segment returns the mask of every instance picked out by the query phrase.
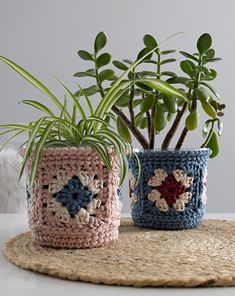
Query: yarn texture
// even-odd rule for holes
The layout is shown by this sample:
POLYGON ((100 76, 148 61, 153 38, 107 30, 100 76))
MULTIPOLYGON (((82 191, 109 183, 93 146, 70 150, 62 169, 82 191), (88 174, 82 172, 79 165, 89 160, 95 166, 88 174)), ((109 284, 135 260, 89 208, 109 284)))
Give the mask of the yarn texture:
POLYGON ((211 152, 210 149, 198 149, 194 150, 141 150, 137 152, 141 165, 141 175, 138 184, 136 184, 139 169, 137 161, 134 156, 128 157, 130 177, 129 178, 129 188, 132 211, 132 219, 135 225, 149 228, 162 229, 170 229, 175 230, 192 228, 200 224, 205 213, 206 193, 207 163, 211 152))
MULTIPOLYGON (((29 226, 32 231, 33 240, 40 245, 64 248, 87 248, 103 246, 117 239, 118 237, 118 228, 120 224, 120 216, 121 204, 119 196, 120 194, 118 187, 119 183, 119 160, 114 150, 110 149, 109 152, 113 169, 109 172, 100 157, 94 149, 89 147, 67 147, 65 148, 51 148, 43 149, 41 156, 37 174, 31 193, 27 187, 27 195, 29 226)), ((27 165, 28 174, 30 174, 32 159, 31 157, 27 165)))

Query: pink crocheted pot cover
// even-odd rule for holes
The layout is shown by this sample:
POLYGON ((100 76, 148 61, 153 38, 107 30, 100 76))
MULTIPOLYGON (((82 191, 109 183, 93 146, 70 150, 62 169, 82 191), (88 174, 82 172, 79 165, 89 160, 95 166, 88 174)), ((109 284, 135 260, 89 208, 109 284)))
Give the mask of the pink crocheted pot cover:
MULTIPOLYGON (((32 191, 27 191, 28 205, 29 226, 32 231, 32 235, 35 242, 41 245, 62 248, 89 248, 103 246, 117 239, 118 237, 118 228, 120 224, 120 217, 121 203, 118 196, 119 170, 119 161, 117 156, 113 150, 109 151, 111 158, 112 166, 112 170, 108 171, 97 152, 92 148, 86 147, 69 147, 67 148, 53 148, 43 149, 41 156, 37 174, 32 191)), ((30 159, 27 168, 28 173, 30 173, 32 159, 30 159)))

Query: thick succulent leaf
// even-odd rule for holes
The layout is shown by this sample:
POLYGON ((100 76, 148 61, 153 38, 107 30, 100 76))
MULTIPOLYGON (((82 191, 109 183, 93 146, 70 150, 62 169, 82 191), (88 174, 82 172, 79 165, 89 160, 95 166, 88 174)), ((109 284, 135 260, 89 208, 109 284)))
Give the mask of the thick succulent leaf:
POLYGON ((201 56, 205 54, 210 48, 212 44, 212 38, 210 34, 206 33, 204 33, 204 34, 200 36, 197 42, 197 47, 199 52, 201 56))
POLYGON ((95 39, 94 45, 94 49, 96 53, 102 49, 103 48, 104 48, 107 42, 107 38, 104 32, 99 32, 101 33, 98 33, 95 39))
POLYGON ((120 136, 126 141, 131 144, 132 142, 132 140, 130 132, 128 128, 118 116, 117 121, 117 129, 120 136))
POLYGON ((212 152, 210 156, 210 158, 212 158, 216 157, 219 153, 219 148, 217 136, 215 132, 213 132, 208 143, 207 142, 206 148, 208 148, 212 150, 212 152))
POLYGON ((79 57, 83 59, 83 60, 94 61, 94 58, 92 54, 84 50, 79 50, 78 53, 79 57))
POLYGON ((196 111, 192 111, 187 117, 185 123, 185 125, 187 129, 193 131, 191 130, 195 130, 198 127, 199 123, 199 113, 196 111))

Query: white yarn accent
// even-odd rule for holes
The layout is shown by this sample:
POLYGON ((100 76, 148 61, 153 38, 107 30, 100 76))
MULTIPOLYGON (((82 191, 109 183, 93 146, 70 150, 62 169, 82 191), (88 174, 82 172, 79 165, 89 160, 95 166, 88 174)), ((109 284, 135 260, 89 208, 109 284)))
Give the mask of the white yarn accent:
POLYGON ((135 207, 134 206, 137 202, 138 201, 137 197, 135 193, 131 193, 131 197, 130 195, 131 201, 131 205, 130 203, 131 207, 135 207))
POLYGON ((87 210, 87 211, 89 214, 90 215, 95 213, 95 210, 101 206, 101 202, 102 202, 101 200, 97 198, 93 198, 91 202, 86 206, 87 210))
POLYGON ((88 224, 90 219, 90 215, 89 215, 88 211, 83 208, 81 208, 77 214, 76 213, 75 217, 78 223, 82 224, 83 225, 88 224))
POLYGON ((155 176, 154 176, 148 181, 148 185, 153 186, 160 186, 165 180, 168 175, 167 174, 164 170, 165 169, 158 169, 154 171, 155 176))
POLYGON ((155 189, 151 191, 148 195, 148 199, 153 202, 155 202, 155 206, 159 208, 159 210, 164 212, 168 211, 169 207, 165 199, 160 197, 162 196, 161 195, 159 191, 155 189))
POLYGON ((62 204, 61 203, 56 201, 57 200, 53 198, 48 202, 47 203, 47 208, 54 212, 56 217, 63 223, 67 224, 68 223, 70 219, 70 215, 66 207, 62 206, 62 204))
POLYGON ((201 199, 204 205, 205 204, 207 203, 207 197, 206 193, 207 189, 206 185, 207 179, 207 169, 205 169, 203 177, 203 191, 201 195, 201 199))
POLYGON ((173 204, 173 206, 176 210, 177 212, 181 212, 185 210, 185 204, 186 204, 190 201, 192 197, 192 193, 190 192, 186 192, 182 193, 176 201, 177 202, 173 204))
POLYGON ((135 190, 136 180, 131 170, 129 170, 129 180, 130 192, 131 190, 130 194, 131 202, 131 207, 135 207, 134 206, 137 202, 138 200, 136 195, 134 191, 135 190))
POLYGON ((177 169, 174 171, 173 172, 174 178, 175 178, 177 182, 179 182, 184 186, 186 187, 184 188, 189 188, 193 183, 193 177, 188 177, 186 173, 183 170, 177 169))
POLYGON ((89 191, 93 192, 93 194, 97 194, 103 187, 103 181, 98 179, 96 179, 94 178, 94 174, 91 173, 93 172, 81 171, 77 173, 77 175, 83 185, 87 187, 89 191))
POLYGON ((48 191, 53 194, 58 192, 64 188, 64 186, 68 184, 68 181, 70 178, 65 170, 59 170, 56 174, 56 178, 53 178, 49 185, 48 191))

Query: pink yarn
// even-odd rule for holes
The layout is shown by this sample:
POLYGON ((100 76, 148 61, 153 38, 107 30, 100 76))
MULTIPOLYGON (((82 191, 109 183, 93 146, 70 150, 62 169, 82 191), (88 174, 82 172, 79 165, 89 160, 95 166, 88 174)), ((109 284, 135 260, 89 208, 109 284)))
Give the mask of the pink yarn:
MULTIPOLYGON (((103 246, 118 239, 118 228, 120 224, 120 206, 118 202, 117 192, 119 180, 119 160, 114 150, 109 149, 112 165, 112 170, 108 171, 100 157, 94 149, 89 147, 68 147, 64 148, 51 148, 43 149, 41 156, 37 174, 31 194, 29 210, 28 209, 29 226, 32 231, 32 236, 35 242, 41 245, 62 248, 87 248, 103 246), (52 193, 48 189, 48 185, 52 182, 54 177, 60 169, 65 171, 69 177, 77 176, 78 173, 82 171, 90 172, 97 175, 104 185, 99 191, 96 196, 97 199, 101 200, 101 204, 90 217, 87 224, 79 223, 75 218, 71 217, 68 223, 63 223, 47 205, 54 198, 52 193)), ((28 162, 27 170, 30 175, 32 159, 28 162)))

